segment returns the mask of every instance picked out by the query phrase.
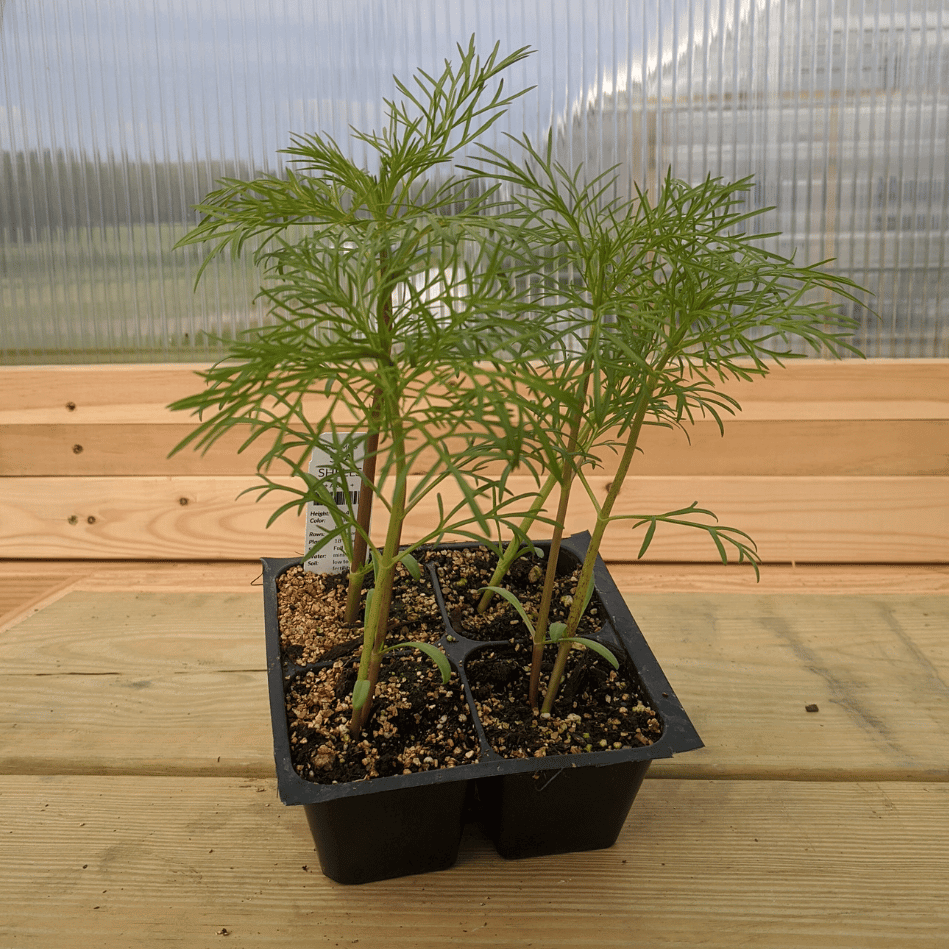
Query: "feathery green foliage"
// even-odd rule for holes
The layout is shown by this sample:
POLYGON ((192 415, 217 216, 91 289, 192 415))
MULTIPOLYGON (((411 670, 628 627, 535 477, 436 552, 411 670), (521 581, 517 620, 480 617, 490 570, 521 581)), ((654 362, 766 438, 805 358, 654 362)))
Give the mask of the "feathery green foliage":
MULTIPOLYGON (((544 393, 553 375, 571 423, 557 430, 545 416, 547 402, 538 392, 536 425, 556 441, 560 469, 545 481, 535 501, 535 512, 559 488, 559 504, 539 618, 535 626, 530 700, 535 704, 561 533, 574 486, 579 484, 597 512, 590 545, 543 706, 549 712, 591 588, 594 562, 607 526, 620 519, 646 528, 638 557, 645 555, 659 523, 706 531, 725 563, 729 549, 758 569, 754 542, 740 530, 718 525, 713 513, 693 505, 663 514, 617 515, 612 510, 638 450, 642 429, 648 425, 685 429, 698 418, 713 418, 721 430, 724 418, 741 407, 718 387, 728 379, 750 379, 799 354, 794 345, 837 356, 853 348, 847 340, 855 324, 841 316, 836 302, 859 289, 850 281, 825 271, 823 264, 803 266, 763 248, 745 229, 751 219, 769 209, 746 210, 744 198, 751 179, 730 183, 711 178, 693 186, 667 175, 654 201, 641 190, 630 200, 609 199, 614 181, 608 172, 588 182, 553 160, 552 136, 542 152, 524 137, 520 161, 487 149, 484 173, 507 184, 512 195, 504 212, 517 228, 511 235, 527 243, 518 257, 531 262, 526 276, 536 288, 540 321, 559 326, 573 345, 560 365, 541 365, 544 393), (605 498, 598 497, 586 479, 608 450, 620 455, 616 472, 605 498)), ((491 582, 497 584, 520 551, 512 543, 491 582)), ((529 516, 520 526, 525 535, 532 527, 529 516)), ((485 609, 492 591, 487 590, 480 606, 485 609)))
MULTIPOLYGON (((529 629, 535 642, 531 700, 539 704, 540 658, 545 643, 558 643, 558 660, 543 702, 549 711, 571 647, 603 648, 576 634, 592 590, 593 565, 607 526, 621 519, 642 530, 641 557, 661 524, 705 531, 725 562, 729 551, 756 565, 755 544, 696 503, 666 513, 616 514, 613 508, 648 424, 686 430, 697 418, 712 417, 719 425, 740 406, 719 388, 724 381, 764 375, 801 345, 834 356, 852 347, 833 296, 853 297, 854 285, 819 266, 802 266, 766 250, 744 230, 756 213, 743 203, 750 181, 685 183, 667 176, 656 194, 613 200, 610 173, 589 181, 555 162, 551 138, 541 150, 525 138, 513 141, 518 158, 483 147, 476 162, 468 152, 522 92, 506 95, 499 75, 529 51, 479 58, 473 40, 437 78, 420 71, 412 86, 396 81, 401 100, 386 101, 388 122, 381 132, 353 132, 375 156, 375 171, 356 166, 330 138, 300 135, 287 150, 294 170, 249 181, 228 179, 199 206, 203 220, 179 245, 202 244, 209 260, 221 253, 253 256, 274 324, 241 336, 225 360, 203 373, 206 389, 171 406, 199 414, 200 424, 177 448, 205 448, 237 427, 247 432, 241 449, 259 454, 257 496, 276 501, 273 518, 316 500, 333 511, 334 527, 322 543, 342 540, 351 562, 348 618, 356 619, 363 580, 371 569, 375 578, 363 619, 364 639, 350 730, 358 734, 367 718, 384 653, 396 568, 418 569, 413 552, 450 534, 492 545, 504 530, 513 536, 482 604, 501 588, 507 568, 542 527, 553 534, 541 609, 529 629), (566 623, 547 624, 560 541, 573 490, 583 491, 595 508, 592 540, 566 623), (434 495, 438 515, 427 534, 403 546, 405 517, 434 495), (336 508, 333 499, 360 454, 364 455, 359 503, 336 508), (609 451, 620 457, 606 498, 593 492, 588 478, 609 451), (307 472, 316 445, 330 453, 339 482, 327 484, 307 472), (385 506, 389 526, 382 545, 369 536, 372 502, 385 506), (538 489, 525 497, 512 493, 510 475, 517 470, 532 473, 538 489), (449 484, 462 499, 446 506, 441 489, 449 484), (545 513, 555 490, 560 490, 557 513, 545 513)), ((447 675, 448 662, 421 645, 447 675)))

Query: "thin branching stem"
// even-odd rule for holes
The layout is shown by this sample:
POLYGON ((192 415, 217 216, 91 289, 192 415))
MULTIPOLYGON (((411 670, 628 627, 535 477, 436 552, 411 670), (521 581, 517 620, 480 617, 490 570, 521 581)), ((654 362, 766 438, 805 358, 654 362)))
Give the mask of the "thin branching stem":
MULTIPOLYGON (((356 517, 357 523, 351 560, 344 622, 348 625, 354 625, 357 619, 366 570, 365 566, 368 549, 368 537, 371 523, 380 436, 381 416, 383 392, 377 385, 373 390, 370 406, 367 415, 370 425, 366 439, 356 517)), ((392 322, 392 295, 383 293, 379 303, 379 324, 389 330, 392 322)), ((379 286, 386 286, 388 251, 384 248, 379 255, 379 286)), ((391 358, 391 345, 386 353, 391 358)))
POLYGON ((588 358, 583 373, 579 404, 573 418, 568 435, 563 470, 563 477, 553 533, 551 540, 533 641, 529 687, 529 700, 533 709, 538 707, 541 669, 549 622, 549 618, 558 571, 561 544, 570 504, 571 492, 576 476, 575 454, 582 422, 582 408, 586 403, 592 370, 592 358, 588 358))
POLYGON ((640 406, 633 421, 624 451, 606 496, 597 514, 589 545, 576 585, 564 635, 560 644, 554 667, 550 675, 541 713, 550 713, 565 672, 566 664, 572 644, 571 640, 576 634, 586 602, 587 594, 593 581, 594 566, 605 531, 610 522, 610 515, 636 452, 652 393, 652 384, 641 391, 640 406))
MULTIPOLYGON (((500 590, 506 569, 546 531, 552 536, 534 642, 531 702, 539 700, 539 655, 547 639, 561 644, 542 708, 550 710, 579 627, 605 531, 619 521, 641 532, 640 558, 660 525, 704 530, 721 555, 756 563, 754 543, 740 530, 722 526, 697 502, 665 513, 617 514, 614 509, 647 425, 684 430, 703 417, 719 425, 741 406, 720 387, 730 379, 750 379, 807 350, 835 356, 854 351, 848 335, 856 323, 841 313, 834 299, 860 300, 860 288, 821 265, 801 266, 768 250, 747 225, 767 210, 747 206, 750 180, 689 183, 666 176, 653 198, 640 190, 626 199, 612 170, 594 174, 556 161, 553 134, 541 148, 521 137, 519 159, 485 147, 476 168, 467 152, 525 90, 508 94, 499 75, 528 53, 477 55, 474 38, 438 75, 418 72, 411 83, 397 82, 381 131, 353 133, 372 156, 371 169, 357 166, 328 136, 294 135, 288 173, 225 181, 200 204, 201 222, 179 245, 203 244, 206 265, 220 254, 249 254, 262 272, 259 299, 269 307, 271 322, 234 340, 227 359, 202 373, 207 389, 173 405, 198 414, 198 424, 181 444, 206 450, 219 438, 239 430, 242 449, 259 453, 257 497, 277 501, 271 520, 315 502, 330 511, 333 522, 320 544, 341 543, 351 564, 346 620, 356 623, 364 579, 372 568, 350 727, 354 736, 365 729, 387 644, 388 618, 400 565, 411 571, 418 544, 462 536, 498 549, 494 539, 512 535, 490 586, 500 590), (551 623, 558 552, 578 480, 597 515, 566 623, 551 623), (611 451, 620 454, 605 500, 595 497, 588 478, 611 451), (402 548, 405 518, 425 503, 434 512, 421 538, 402 548), (355 506, 333 501, 362 450, 360 497, 355 506), (308 470, 316 446, 329 454, 336 483, 325 483, 308 470), (371 507, 389 519, 381 547, 370 536, 371 507), (517 476, 531 475, 537 489, 518 494, 517 476), (547 510, 556 489, 560 499, 552 517, 547 510)), ((432 658, 444 676, 451 670, 438 650, 432 658)))

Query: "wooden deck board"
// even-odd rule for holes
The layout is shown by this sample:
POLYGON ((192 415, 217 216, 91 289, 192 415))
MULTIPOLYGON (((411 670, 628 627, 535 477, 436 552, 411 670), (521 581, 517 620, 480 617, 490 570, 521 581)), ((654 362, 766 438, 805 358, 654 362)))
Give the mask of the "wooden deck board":
POLYGON ((0 641, 0 666, 6 675, 114 674, 140 676, 199 671, 265 670, 262 595, 258 590, 241 593, 117 593, 71 592, 36 614, 6 631, 0 641))
POLYGON ((262 946, 342 946, 419 949, 456 945, 501 949, 518 947, 708 949, 946 949, 949 922, 949 566, 782 566, 767 568, 759 585, 746 571, 709 565, 615 564, 612 572, 708 747, 653 766, 617 845, 606 851, 521 862, 502 861, 475 828, 468 829, 456 868, 442 873, 346 889, 321 876, 302 810, 283 807, 276 798, 266 696, 257 563, 0 561, 0 585, 13 605, 0 629, 0 949, 262 946))
POLYGON ((302 812, 277 803, 272 782, 229 779, 30 777, 0 777, 0 943, 26 949, 124 949, 135 946, 357 946, 361 949, 422 949, 454 945, 482 947, 751 947, 758 949, 944 949, 949 925, 949 784, 927 784, 646 781, 617 845, 606 851, 519 862, 498 859, 476 830, 465 836, 458 866, 443 873, 347 888, 320 876, 302 812))
MULTIPOLYGON (((895 594, 902 595, 949 594, 949 565, 929 564, 770 564, 763 566, 758 582, 748 566, 684 563, 612 562, 608 565, 620 589, 650 593, 672 592, 761 594, 770 593, 819 593, 829 595, 895 594)), ((262 570, 258 561, 137 561, 55 560, 37 561, 0 559, 0 582, 14 589, 22 582, 33 582, 39 569, 43 581, 50 579, 54 587, 66 582, 69 589, 104 592, 246 592, 259 584, 262 570)))
POLYGON ((7 625, 17 622, 48 604, 71 588, 77 577, 74 569, 62 574, 50 572, 41 574, 12 572, 8 574, 0 572, 0 631, 7 625))
MULTIPOLYGON (((910 780, 949 778, 949 651, 944 632, 949 626, 949 596, 866 596, 703 594, 630 594, 630 606, 707 747, 656 766, 656 773, 679 777, 793 778, 808 780, 910 775, 910 780), (804 710, 816 703, 819 713, 804 710)), ((0 635, 0 773, 272 774, 259 592, 94 592, 73 590, 0 635)))
MULTIPOLYGON (((87 591, 108 592, 163 592, 197 592, 209 590, 219 593, 246 592, 256 585, 258 590, 262 573, 259 561, 194 562, 184 561, 47 560, 38 562, 6 559, 0 561, 0 583, 14 590, 22 583, 50 582, 49 592, 58 587, 87 591)), ((949 584, 949 566, 944 575, 949 584)), ((7 621, 4 617, 0 622, 0 630, 7 621)), ((937 574, 944 568, 933 567, 937 574)))
POLYGON ((141 675, 75 674, 44 676, 0 674, 0 774, 82 774, 234 776, 271 777, 274 771, 269 702, 265 672, 232 671, 141 675))
POLYGON ((646 595, 627 596, 632 610, 707 747, 659 766, 678 776, 710 775, 796 777, 923 773, 949 781, 949 647, 944 634, 949 625, 949 597, 848 597, 764 595, 750 599, 741 595, 646 595), (806 712, 808 705, 817 705, 819 712, 806 712))
POLYGON ((35 600, 45 595, 49 588, 60 583, 60 578, 54 575, 41 574, 22 577, 0 577, 0 621, 7 615, 18 612, 35 600))

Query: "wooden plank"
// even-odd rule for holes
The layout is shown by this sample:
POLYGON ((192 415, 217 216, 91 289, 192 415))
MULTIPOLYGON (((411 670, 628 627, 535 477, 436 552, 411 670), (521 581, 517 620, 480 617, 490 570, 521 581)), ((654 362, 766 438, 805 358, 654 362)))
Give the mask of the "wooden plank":
POLYGON ((73 592, 23 622, 7 628, 0 638, 0 767, 2 773, 106 773, 271 775, 273 770, 260 590, 237 593, 123 593, 73 592))
POLYGON ((65 577, 56 574, 40 573, 21 573, 0 575, 0 630, 6 625, 23 618, 51 601, 71 586, 75 578, 72 573, 65 577))
POLYGON ((730 382, 726 391, 744 405, 746 401, 785 402, 792 401, 822 403, 910 401, 943 405, 949 400, 949 359, 849 359, 837 361, 806 358, 790 362, 763 378, 747 382, 730 382))
POLYGON ((704 564, 608 563, 609 569, 620 589, 627 593, 732 593, 752 595, 767 593, 801 594, 808 593, 835 596, 860 595, 926 595, 949 594, 949 567, 940 565, 812 564, 765 564, 757 581, 752 571, 734 565, 704 564))
MULTIPOLYGON (((729 522, 753 533, 768 561, 946 562, 949 549, 945 503, 949 433, 949 360, 796 362, 753 384, 737 383, 730 391, 744 401, 747 411, 720 439, 707 422, 697 427, 693 452, 677 433, 649 432, 638 472, 642 475, 626 495, 646 512, 689 503, 671 490, 687 481, 671 472, 690 471, 696 490, 686 492, 729 522), (914 483, 912 479, 929 477, 932 484, 914 483)), ((13 476, 3 482, 8 501, 0 503, 0 556, 101 557, 251 558, 275 541, 284 553, 299 550, 298 526, 287 520, 268 536, 260 529, 265 516, 245 503, 233 504, 229 480, 247 472, 249 459, 236 455, 236 443, 213 450, 206 459, 191 453, 167 462, 164 451, 187 429, 187 422, 167 423, 166 402, 195 389, 193 366, 13 367, 0 373, 0 472, 13 476), (17 482, 20 476, 38 481, 29 487, 17 482), (57 490, 56 503, 49 505, 49 490, 57 490), (72 478, 58 483, 52 473, 72 478)), ((715 550, 697 535, 669 534, 657 538, 650 559, 685 561, 715 559, 715 550)), ((636 546, 625 532, 614 531, 603 550, 608 559, 633 559, 636 546)), ((421 510, 411 530, 420 531, 431 521, 430 511, 421 510)), ((581 505, 569 529, 581 529, 589 520, 581 505)))
POLYGON ((740 417, 749 420, 806 420, 810 421, 827 420, 842 420, 857 421, 887 419, 946 419, 949 412, 949 404, 939 399, 920 400, 811 401, 790 396, 785 402, 758 400, 744 402, 740 417))
MULTIPOLYGON (((949 566, 918 564, 899 565, 871 564, 765 564, 759 581, 747 567, 734 565, 682 563, 607 562, 613 576, 621 590, 632 592, 740 593, 758 595, 765 593, 817 593, 829 595, 929 595, 949 593, 949 566)), ((69 582, 69 588, 79 591, 114 592, 246 592, 260 583, 261 569, 258 561, 21 561, 0 559, 0 582, 15 585, 21 577, 31 577, 38 569, 58 581, 69 582)), ((10 620, 0 621, 0 632, 10 620)))
MULTIPOLYGON (((688 440, 683 432, 652 428, 644 432, 635 468, 640 475, 678 475, 685 471, 704 476, 910 476, 949 475, 949 419, 840 419, 804 421, 773 418, 754 421, 743 416, 727 422, 724 437, 714 422, 700 422, 688 429, 688 440)), ((244 434, 225 437, 203 454, 188 449, 169 458, 169 451, 191 431, 189 424, 17 424, 0 429, 0 472, 7 476, 195 476, 254 475, 257 456, 251 452, 238 453, 244 434)), ((602 474, 615 472, 617 454, 605 452, 602 474)), ((428 470, 435 458, 423 457, 416 470, 428 470)))
MULTIPOLYGON (((22 558, 162 559, 253 559, 260 555, 291 556, 302 552, 302 521, 286 515, 267 531, 269 509, 240 493, 255 483, 253 479, 218 478, 10 478, 4 481, 4 496, 0 503, 0 556, 22 558)), ((630 479, 617 503, 616 514, 657 514, 696 502, 715 511, 723 524, 744 530, 756 538, 763 559, 773 562, 949 562, 949 478, 868 478, 644 477, 630 479)), ((671 528, 658 531, 648 557, 655 561, 714 561, 718 555, 709 539, 696 531, 671 528)), ((635 561, 640 540, 617 523, 602 546, 605 559, 635 561)), ((406 525, 405 540, 422 537, 432 528, 435 501, 415 510, 406 525)), ((590 501, 580 496, 567 522, 569 532, 584 530, 592 523, 590 501)), ((533 490, 531 478, 514 478, 510 485, 515 492, 533 490)), ((597 494, 605 494, 609 478, 590 479, 597 494)), ((374 534, 380 538, 386 525, 383 516, 374 518, 374 534)))
MULTIPOLYGON (((199 390, 201 381, 195 374, 202 364, 170 364, 162 365, 30 366, 0 367, 0 424, 35 422, 72 423, 77 421, 146 422, 169 421, 165 405, 199 390)), ((753 402, 781 404, 792 402, 826 403, 903 402, 921 403, 909 416, 916 417, 930 405, 944 417, 949 395, 949 359, 867 360, 834 360, 797 359, 752 382, 729 382, 724 389, 749 410, 753 402)))
POLYGON ((657 772, 680 776, 811 776, 825 781, 856 775, 904 778, 911 772, 933 779, 949 780, 949 654, 945 639, 949 613, 948 597, 777 595, 670 595, 628 594, 630 608, 707 747, 656 766, 657 772))
MULTIPOLYGON (((750 398, 751 390, 743 395, 740 410, 733 415, 722 413, 726 426, 740 420, 829 421, 841 420, 946 419, 949 415, 949 402, 938 398, 938 388, 929 399, 913 399, 813 400, 789 394, 784 401, 750 398)), ((87 406, 85 411, 65 409, 61 406, 12 409, 0 407, 0 427, 30 427, 40 430, 48 427, 67 426, 81 433, 99 426, 125 426, 148 425, 190 428, 194 423, 187 414, 170 412, 164 403, 146 402, 135 404, 106 402, 105 404, 87 406)), ((325 411, 326 400, 315 395, 306 400, 311 413, 325 411)), ((341 426, 351 421, 342 413, 339 418, 341 426)))
POLYGON ((168 418, 167 404, 200 390, 201 381, 196 375, 202 364, 165 364, 167 365, 21 366, 0 368, 0 424, 35 421, 74 423, 78 420, 112 419, 117 422, 153 422, 168 418))
MULTIPOLYGON (((185 592, 245 593, 260 585, 262 570, 259 561, 227 561, 211 562, 189 561, 58 561, 0 560, 0 582, 14 586, 22 579, 32 577, 40 567, 43 574, 78 591, 121 592, 160 592, 164 591, 185 592)), ((4 619, 0 624, 0 632, 10 620, 4 619)))
POLYGON ((154 676, 216 671, 261 672, 266 669, 262 627, 262 593, 257 590, 240 593, 122 593, 70 592, 38 613, 7 629, 0 641, 0 667, 5 675, 50 676, 57 677, 70 675, 117 676, 141 680, 154 676))
POLYGON ((156 671, 136 675, 63 673, 24 675, 0 674, 0 774, 111 774, 270 777, 274 774, 273 745, 265 671, 162 672, 159 663, 156 671))
MULTIPOLYGON (((944 631, 949 625, 949 597, 630 594, 629 605, 707 747, 654 765, 654 773, 680 777, 794 778, 798 780, 949 779, 949 652, 944 631)), ((241 774, 270 777, 273 766, 266 695, 260 592, 241 594, 177 593, 71 593, 0 635, 0 773, 241 774)))
POLYGON ((465 835, 457 867, 442 873, 346 888, 321 877, 302 810, 278 805, 272 783, 234 779, 52 778, 0 778, 0 944, 25 949, 126 949, 130 946, 358 946, 362 949, 436 949, 450 944, 490 948, 552 944, 580 949, 607 947, 805 949, 944 949, 949 922, 949 822, 949 785, 836 784, 646 781, 618 843, 609 850, 520 862, 500 860, 476 830, 465 835))

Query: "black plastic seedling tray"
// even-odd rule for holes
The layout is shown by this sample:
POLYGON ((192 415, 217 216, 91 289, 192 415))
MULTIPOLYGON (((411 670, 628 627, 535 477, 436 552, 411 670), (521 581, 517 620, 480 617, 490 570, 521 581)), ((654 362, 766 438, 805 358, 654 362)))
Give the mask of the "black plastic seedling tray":
MULTIPOLYGON (((463 667, 468 656, 493 644, 470 640, 452 628, 433 568, 432 576, 446 631, 439 642, 463 684, 482 746, 479 762, 451 768, 335 785, 320 785, 302 778, 292 767, 284 691, 286 681, 299 672, 281 653, 278 623, 276 581, 281 573, 301 560, 264 558, 264 599, 268 673, 279 798, 286 804, 304 806, 324 874, 340 883, 359 883, 449 868, 455 862, 466 818, 473 812, 503 858, 517 858, 604 848, 614 844, 652 760, 702 747, 701 741, 602 561, 598 558, 593 579, 606 621, 597 637, 617 653, 624 651, 635 669, 645 697, 662 725, 661 736, 650 746, 530 759, 505 759, 492 750, 480 722, 463 667)), ((562 544, 562 563, 579 562, 589 543, 588 533, 567 538, 562 544)))

